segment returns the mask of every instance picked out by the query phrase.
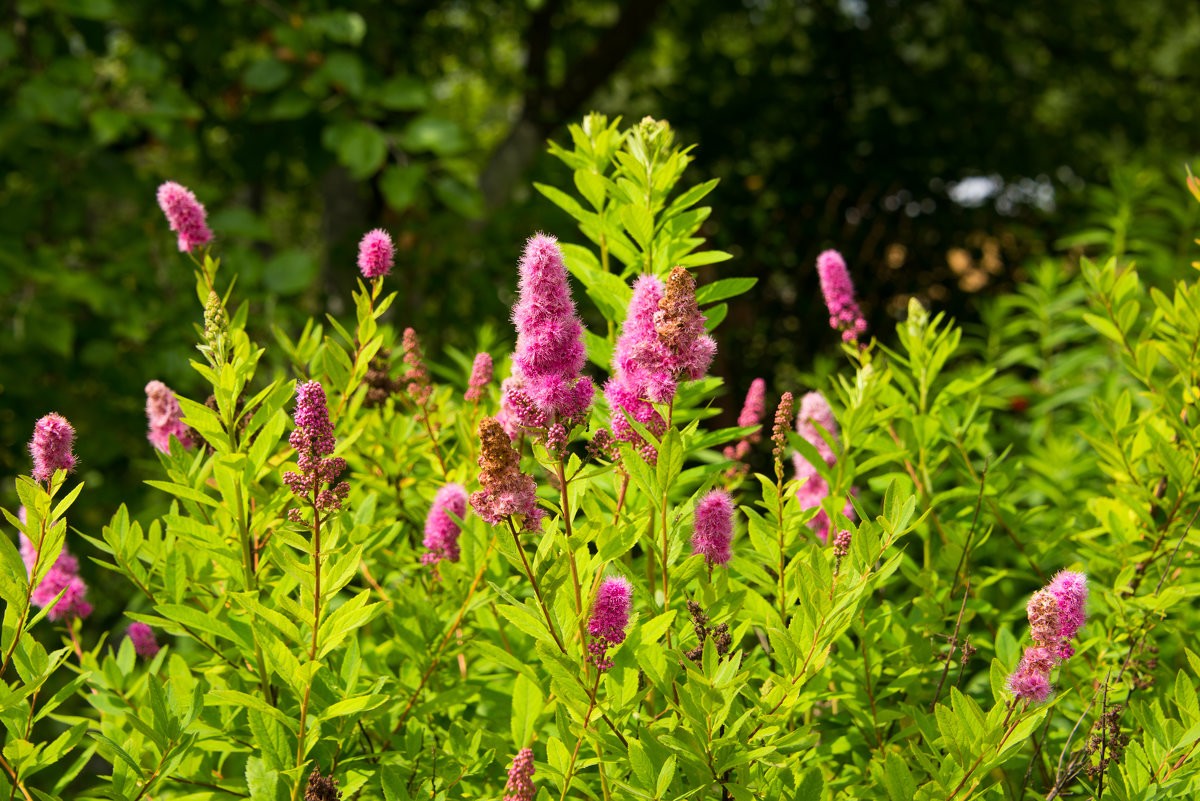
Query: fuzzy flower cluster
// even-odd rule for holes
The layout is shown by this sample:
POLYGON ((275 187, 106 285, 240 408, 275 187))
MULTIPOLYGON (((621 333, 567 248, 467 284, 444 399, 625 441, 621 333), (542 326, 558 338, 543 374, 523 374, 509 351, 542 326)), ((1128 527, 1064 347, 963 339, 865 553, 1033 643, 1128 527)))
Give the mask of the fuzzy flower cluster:
POLYGON ((544 512, 537 507, 536 482, 532 477, 520 472, 520 455, 513 449, 508 435, 496 419, 488 417, 481 421, 478 428, 482 448, 477 462, 480 468, 479 482, 482 488, 470 496, 470 505, 482 519, 494 526, 513 514, 522 516, 524 530, 539 530, 544 512))
POLYGON ((535 769, 532 749, 527 747, 521 749, 514 759, 509 771, 505 789, 504 801, 533 801, 536 794, 536 789, 532 781, 535 769))
MULTIPOLYGON (((796 426, 797 433, 815 448, 827 466, 833 467, 837 459, 830 444, 821 433, 823 429, 835 442, 838 435, 838 427, 831 408, 825 398, 818 392, 809 392, 802 399, 796 426)), ((820 506, 823 499, 829 495, 830 489, 827 482, 819 475, 818 468, 797 451, 793 456, 797 480, 804 480, 803 484, 796 493, 802 507, 807 509, 820 506)), ((810 524, 823 542, 829 537, 830 519, 823 507, 810 524)), ((853 520, 854 514, 853 505, 847 500, 844 510, 845 516, 853 520)))
POLYGON ((559 421, 568 429, 583 423, 592 402, 594 389, 591 379, 580 374, 586 358, 582 324, 576 315, 561 251, 554 237, 538 234, 528 239, 520 265, 519 296, 511 315, 517 331, 517 342, 513 357, 513 375, 506 392, 518 425, 532 429, 545 429, 559 421))
POLYGON ((615 439, 631 444, 648 463, 655 463, 657 450, 630 425, 629 418, 635 421, 657 437, 666 432, 666 421, 647 398, 658 396, 671 379, 663 363, 664 353, 654 323, 664 291, 662 282, 653 276, 645 275, 635 280, 631 298, 613 356, 613 375, 604 387, 605 398, 610 409, 610 428, 615 439))
POLYGON ((841 331, 844 342, 853 342, 866 332, 867 326, 855 298, 854 288, 844 260, 836 250, 826 250, 819 255, 817 261, 817 270, 826 305, 829 311, 831 328, 841 331))
POLYGON ((207 224, 205 208, 191 191, 176 182, 165 182, 157 189, 157 200, 169 223, 171 230, 178 234, 178 247, 180 252, 189 252, 207 245, 212 239, 212 233, 207 224))
POLYGON ((357 264, 364 278, 372 279, 388 275, 394 263, 394 248, 390 235, 382 229, 374 229, 366 234, 360 242, 358 250, 357 264))
POLYGON ((477 402, 485 397, 486 387, 492 382, 494 375, 494 369, 493 360, 490 354, 485 351, 477 354, 474 360, 467 390, 465 394, 465 400, 477 402))
POLYGON ((40 482, 47 483, 52 479, 55 472, 60 469, 71 472, 77 464, 77 460, 72 451, 75 433, 74 429, 66 419, 60 415, 53 412, 39 419, 35 424, 34 433, 29 445, 33 463, 32 477, 40 482))
POLYGON ((673 268, 666 281, 664 292, 654 319, 655 329, 663 349, 662 359, 659 363, 669 378, 656 387, 651 387, 651 399, 660 402, 669 402, 674 396, 678 382, 684 380, 697 380, 703 377, 716 353, 716 342, 706 333, 705 318, 701 313, 696 300, 696 287, 694 278, 686 268, 678 266, 673 268))
POLYGON ((451 483, 442 487, 436 494, 425 523, 423 545, 430 551, 422 556, 422 562, 426 564, 434 564, 443 559, 456 563, 461 555, 458 542, 461 530, 453 515, 460 520, 466 516, 467 496, 465 488, 457 483, 451 483))
POLYGON ((835 574, 839 573, 843 561, 849 553, 852 540, 852 534, 847 530, 841 530, 835 536, 834 542, 835 574))
MULTIPOLYGON (((348 483, 338 480, 346 465, 344 458, 331 456, 335 443, 323 387, 317 380, 299 384, 296 396, 295 427, 289 437, 289 443, 297 452, 298 471, 284 473, 283 480, 295 495, 319 513, 339 509, 349 490, 348 483)), ((300 509, 291 509, 288 517, 295 522, 303 522, 300 509)))
POLYGON ((1073 640, 1087 619, 1086 605, 1088 594, 1087 578, 1084 573, 1064 570, 1055 575, 1050 584, 1033 595, 1027 605, 1027 611, 1033 644, 1025 649, 1017 668, 1008 678, 1008 688, 1017 699, 1041 703, 1048 699, 1053 690, 1050 678, 1053 668, 1074 654, 1073 640))
POLYGON ((601 672, 613 665, 607 654, 607 649, 618 645, 625 640, 628 625, 632 594, 632 586, 626 578, 617 576, 604 579, 597 591, 596 597, 587 629, 592 638, 587 646, 589 657, 601 672))
POLYGON ((765 412, 765 398, 766 384, 764 379, 756 378, 752 382, 745 399, 743 407, 736 423, 740 427, 758 426, 754 432, 738 441, 735 445, 725 446, 724 455, 728 459, 744 462, 749 456, 752 444, 759 442, 762 438, 761 427, 761 422, 765 412))
MULTIPOLYGON (((50 619, 56 621, 87 617, 94 610, 86 599, 88 589, 86 584, 78 574, 78 560, 68 552, 65 543, 60 555, 31 594, 31 601, 41 609, 53 604, 47 614, 50 619), (55 603, 60 592, 63 596, 55 603)), ((38 550, 32 541, 23 533, 19 536, 20 552, 28 577, 32 580, 34 568, 38 560, 38 550)), ((24 520, 24 507, 20 518, 24 520)))
POLYGON ((132 643, 136 654, 144 659, 152 658, 159 652, 160 648, 152 629, 148 624, 141 622, 134 622, 129 625, 126 631, 127 636, 132 643))
POLYGON ((147 398, 146 405, 146 413, 149 425, 147 438, 160 452, 169 453, 171 436, 177 438, 184 449, 191 449, 194 444, 189 427, 182 422, 182 414, 179 402, 175 395, 163 382, 155 380, 148 383, 145 388, 147 398))
POLYGON ((431 394, 429 375, 424 363, 419 339, 414 329, 410 327, 404 330, 402 338, 403 360, 406 367, 402 377, 406 391, 415 404, 423 406, 428 400, 431 394))
POLYGON ((702 497, 697 503, 695 509, 693 535, 691 541, 693 554, 702 554, 708 566, 726 566, 731 558, 731 547, 734 507, 733 500, 727 491, 720 489, 713 489, 702 497))

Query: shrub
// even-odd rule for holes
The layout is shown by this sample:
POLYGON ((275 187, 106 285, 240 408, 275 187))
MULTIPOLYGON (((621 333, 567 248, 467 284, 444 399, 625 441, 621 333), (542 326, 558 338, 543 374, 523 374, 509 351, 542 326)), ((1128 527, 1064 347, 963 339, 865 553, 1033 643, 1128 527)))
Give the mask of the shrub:
POLYGON ((192 365, 213 391, 204 404, 151 381, 148 414, 162 473, 148 483, 172 498, 169 512, 149 520, 121 506, 103 531, 68 534, 70 444, 60 417, 38 424, 34 474, 16 482, 26 515, 4 514, 28 541, 21 552, 4 538, 3 769, 13 797, 335 799, 477 798, 1052 798, 1079 791, 1125 798, 1181 797, 1200 788, 1194 756, 1200 725, 1195 686, 1200 661, 1184 637, 1200 621, 1188 598, 1196 585, 1200 290, 1187 281, 1147 292, 1132 265, 1083 263, 1080 278, 1043 265, 1025 287, 986 310, 978 336, 913 302, 892 336, 869 338, 841 256, 822 253, 822 278, 847 365, 829 384, 778 400, 761 384, 724 393, 731 404, 750 390, 736 428, 709 429, 722 382, 706 374, 727 299, 754 287, 734 276, 699 284, 690 269, 727 260, 696 234, 710 210, 698 205, 716 182, 680 186, 689 157, 666 124, 647 119, 628 128, 592 114, 550 150, 573 171, 573 189, 537 188, 578 221, 582 244, 532 236, 520 262, 515 354, 430 360, 416 331, 387 324, 390 239, 376 230, 364 237, 355 326, 312 319, 297 337, 276 333, 293 375, 262 375, 262 348, 246 335, 247 310, 182 186, 163 204, 196 271, 198 353, 192 365), (92 633, 67 543, 126 580, 130 626, 125 638, 92 633), (568 275, 604 322, 584 330, 568 275), (48 616, 66 637, 50 651, 35 636, 48 616), (612 375, 594 383, 585 362, 612 375))

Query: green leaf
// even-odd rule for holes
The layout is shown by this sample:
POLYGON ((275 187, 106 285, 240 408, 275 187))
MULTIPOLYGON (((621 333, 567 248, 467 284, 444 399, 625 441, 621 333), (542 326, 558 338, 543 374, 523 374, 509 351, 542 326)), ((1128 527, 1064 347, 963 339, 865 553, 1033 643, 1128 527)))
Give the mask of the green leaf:
POLYGON ((426 85, 418 79, 410 76, 395 76, 379 86, 375 93, 376 102, 385 108, 392 110, 407 111, 418 110, 426 107, 430 101, 430 94, 426 85))
POLYGON ((440 155, 451 155, 466 150, 467 140, 458 124, 445 118, 430 114, 426 114, 416 118, 409 123, 401 137, 400 143, 406 150, 414 152, 427 151, 440 155))
POLYGON ((361 180, 371 176, 382 167, 386 156, 386 141, 381 131, 373 124, 361 121, 356 121, 343 126, 336 138, 335 152, 340 163, 347 168, 353 178, 361 180))
POLYGON ((696 290, 696 299, 698 304, 703 305, 736 296, 750 290, 757 282, 757 278, 729 278, 718 280, 700 287, 696 290))
POLYGON ((396 211, 404 211, 413 205, 417 198, 418 191, 426 174, 426 170, 423 164, 411 164, 403 166, 391 165, 385 168, 380 178, 379 186, 385 200, 390 208, 396 211))
POLYGON ((319 266, 312 254, 300 248, 291 248, 276 254, 264 267, 263 279, 265 287, 272 293, 285 296, 298 293, 311 286, 317 278, 319 266))
POLYGON ((518 674, 513 684, 511 715, 511 732, 514 745, 518 748, 524 747, 532 742, 536 721, 543 709, 545 701, 540 689, 533 681, 523 674, 518 674))
POLYGON ((441 176, 434 181, 433 186, 435 196, 444 204, 460 215, 468 219, 476 219, 482 216, 484 212, 484 202, 482 194, 476 187, 467 185, 450 176, 441 176))

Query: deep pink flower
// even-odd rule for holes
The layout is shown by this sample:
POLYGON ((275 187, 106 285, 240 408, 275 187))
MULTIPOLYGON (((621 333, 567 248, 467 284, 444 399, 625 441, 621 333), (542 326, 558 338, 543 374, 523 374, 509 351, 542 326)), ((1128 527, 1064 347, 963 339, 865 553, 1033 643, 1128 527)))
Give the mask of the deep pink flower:
POLYGON ((71 472, 78 462, 72 451, 75 431, 65 418, 53 412, 38 420, 35 425, 33 437, 29 445, 33 461, 32 475, 36 480, 49 483, 56 470, 62 469, 71 472))
POLYGON ((854 288, 845 263, 841 255, 836 250, 826 250, 819 255, 817 261, 817 269, 824 298, 830 315, 830 325, 833 329, 841 331, 845 342, 856 341, 867 329, 867 325, 856 302, 854 288))
POLYGON ((531 748, 522 748, 517 754, 509 771, 504 801, 533 801, 537 792, 531 778, 536 772, 531 748))
POLYGON ((613 354, 613 375, 605 385, 604 392, 610 411, 611 430, 616 439, 630 443, 651 464, 657 459, 657 450, 630 426, 627 416, 646 428, 657 438, 666 432, 666 421, 647 399, 665 394, 674 396, 675 382, 665 365, 666 354, 665 347, 659 340, 654 324, 654 318, 663 295, 663 285, 656 277, 644 275, 635 280, 629 306, 613 354))
POLYGON ((461 531, 459 524, 450 515, 452 514, 461 520, 466 516, 467 496, 465 488, 457 483, 451 483, 442 487, 436 495, 425 522, 423 545, 431 551, 422 557, 423 562, 429 564, 444 559, 456 563, 461 555, 458 542, 461 531))
MULTIPOLYGON (((49 570, 31 594, 31 601, 40 608, 53 604, 48 614, 49 619, 56 621, 89 616, 94 609, 86 600, 87 586, 78 573, 78 561, 69 552, 64 544, 62 551, 49 570), (55 599, 61 591, 63 596, 55 604, 55 599)), ((38 555, 36 545, 22 533, 19 538, 21 555, 27 571, 27 576, 31 579, 38 555)))
POLYGON ((538 233, 528 240, 520 265, 519 299, 511 314, 518 334, 513 360, 513 374, 520 381, 522 390, 550 423, 562 422, 569 427, 582 423, 591 404, 594 391, 591 379, 580 375, 586 356, 582 325, 576 315, 562 255, 555 238, 538 233))
POLYGON ((765 380, 761 378, 755 378, 752 382, 745 399, 743 407, 737 422, 738 427, 758 426, 754 432, 742 438, 734 445, 725 446, 724 453, 726 458, 743 462, 750 454, 751 444, 759 442, 762 437, 761 423, 765 410, 765 380))
POLYGON ((206 212, 204 206, 200 204, 193 193, 178 183, 172 182, 164 182, 157 191, 158 204, 168 219, 171 230, 176 231, 178 235, 178 247, 180 252, 188 252, 206 245, 211 241, 213 235, 206 222, 206 212))
POLYGON ((710 568, 712 565, 725 566, 731 560, 731 545, 734 508, 733 501, 729 493, 721 489, 713 489, 697 502, 694 517, 694 530, 691 542, 694 554, 702 554, 710 568))
POLYGON ((613 436, 617 439, 631 444, 649 464, 656 464, 657 452, 655 446, 640 435, 629 423, 629 417, 645 428, 655 437, 661 437, 666 431, 666 421, 650 402, 642 398, 635 389, 630 386, 624 373, 619 371, 605 384, 604 391, 605 397, 610 410, 610 425, 613 436))
MULTIPOLYGON (((819 428, 825 430, 837 443, 838 427, 831 408, 820 392, 809 392, 802 398, 800 411, 797 416, 796 431, 816 449, 827 465, 832 467, 836 462, 836 456, 831 446, 820 433, 819 428)), ((811 508, 821 506, 821 502, 829 495, 830 489, 825 479, 821 477, 816 465, 812 464, 797 451, 793 456, 797 480, 805 481, 797 490, 796 494, 802 508, 811 508)), ((823 508, 809 524, 822 541, 827 541, 830 525, 828 513, 823 508)), ((855 520, 855 514, 852 503, 847 499, 843 512, 848 519, 855 520)))
POLYGON ((484 396, 486 387, 493 381, 494 372, 493 359, 489 353, 482 352, 477 354, 474 360, 467 390, 465 394, 465 399, 474 402, 481 400, 484 396))
POLYGON ((375 229, 365 234, 359 245, 357 263, 364 278, 371 279, 387 275, 393 266, 394 260, 394 248, 390 235, 382 229, 375 229))
POLYGON ((1037 648, 1028 648, 1023 656, 1017 670, 1009 676, 1007 683, 1008 688, 1018 699, 1040 703, 1048 699, 1053 689, 1049 677, 1050 669, 1037 648))
POLYGON ((1069 641, 1075 638, 1078 631, 1084 624, 1087 618, 1086 606, 1088 595, 1087 577, 1084 573, 1064 570, 1055 575, 1048 589, 1054 596, 1058 604, 1060 628, 1059 632, 1061 656, 1065 659, 1074 655, 1074 649, 1069 641))
POLYGON ((154 657, 160 649, 152 629, 148 624, 141 622, 133 622, 128 626, 126 634, 133 644, 134 650, 138 656, 146 659, 154 657))
POLYGON ((155 380, 148 383, 145 388, 147 398, 146 411, 149 425, 147 438, 160 452, 169 453, 169 444, 171 436, 175 436, 185 450, 194 447, 190 429, 181 420, 182 414, 179 402, 175 395, 163 382, 155 380))
MULTIPOLYGON (((320 512, 327 512, 341 508, 341 501, 348 495, 349 485, 344 481, 337 481, 346 466, 344 458, 330 456, 335 448, 335 441, 327 407, 325 392, 319 380, 298 384, 296 394, 295 427, 289 437, 289 444, 296 450, 298 471, 284 473, 283 481, 302 502, 320 512)), ((303 522, 300 509, 291 509, 288 517, 295 522, 303 522)))
POLYGON ((606 652, 609 647, 618 645, 625 640, 632 597, 632 585, 623 577, 617 576, 604 579, 597 591, 596 597, 588 625, 588 631, 592 638, 588 645, 588 653, 600 671, 611 667, 612 663, 608 658, 606 652))

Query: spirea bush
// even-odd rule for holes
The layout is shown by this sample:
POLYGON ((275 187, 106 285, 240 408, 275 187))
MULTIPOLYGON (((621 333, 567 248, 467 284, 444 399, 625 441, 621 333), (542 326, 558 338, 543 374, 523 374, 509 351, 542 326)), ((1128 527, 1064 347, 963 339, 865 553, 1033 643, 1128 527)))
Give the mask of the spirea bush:
POLYGON ((694 269, 727 261, 699 235, 713 181, 687 186, 688 153, 665 123, 647 120, 626 128, 593 114, 550 150, 568 167, 570 182, 536 188, 578 222, 578 232, 535 233, 494 258, 514 263, 513 353, 428 354, 420 332, 387 322, 389 272, 401 268, 387 231, 364 234, 353 326, 329 316, 263 346, 246 335, 248 309, 194 194, 170 182, 158 194, 171 234, 195 269, 198 392, 184 394, 147 375, 147 439, 162 468, 145 480, 171 501, 160 517, 120 507, 102 532, 71 529, 70 508, 81 492, 73 447, 89 435, 51 411, 32 428, 30 472, 15 481, 23 509, 4 513, 15 534, 1 539, 3 779, 11 798, 230 799, 749 799, 1188 798, 1200 791, 1196 648, 1200 489, 1200 289, 1181 272, 1173 286, 1147 288, 1127 262, 1039 265, 1017 292, 982 310, 983 326, 970 332, 914 301, 893 331, 868 332, 842 255, 823 252, 816 267, 845 366, 825 385, 725 387, 709 373, 729 297, 757 291, 753 281, 694 269), (117 575, 128 620, 118 631, 93 630, 80 558, 117 575), (733 429, 712 424, 720 409, 741 410, 733 429))

